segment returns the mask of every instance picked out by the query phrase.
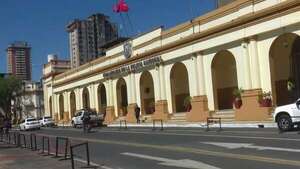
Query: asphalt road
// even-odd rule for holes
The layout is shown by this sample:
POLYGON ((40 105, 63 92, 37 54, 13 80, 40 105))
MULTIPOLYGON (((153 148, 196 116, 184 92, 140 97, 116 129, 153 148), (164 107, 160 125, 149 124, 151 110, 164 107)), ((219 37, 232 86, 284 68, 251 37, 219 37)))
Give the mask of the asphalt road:
MULTIPOLYGON (((225 129, 219 132, 213 131, 206 132, 202 129, 166 129, 163 131, 153 131, 149 128, 143 128, 123 130, 116 128, 111 128, 93 129, 93 133, 83 134, 82 129, 64 128, 49 128, 36 131, 31 131, 41 135, 46 135, 52 137, 58 136, 67 137, 71 139, 72 144, 88 141, 90 150, 91 160, 92 162, 101 166, 106 169, 177 169, 191 168, 198 169, 300 169, 300 135, 298 132, 278 133, 277 129, 225 129)), ((85 159, 85 151, 82 149, 75 152, 78 158, 85 159)), ((24 132, 28 134, 32 132, 24 132)))

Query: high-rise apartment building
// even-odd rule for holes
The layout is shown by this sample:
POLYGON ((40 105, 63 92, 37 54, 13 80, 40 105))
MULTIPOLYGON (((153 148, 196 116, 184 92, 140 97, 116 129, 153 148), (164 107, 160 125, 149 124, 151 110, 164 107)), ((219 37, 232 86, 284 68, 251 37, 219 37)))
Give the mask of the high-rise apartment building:
POLYGON ((86 20, 82 20, 76 19, 67 26, 67 30, 69 34, 69 42, 71 61, 71 68, 77 67, 98 57, 103 55, 103 49, 101 48, 105 43, 114 39, 117 39, 118 35, 118 31, 116 25, 109 21, 109 17, 99 13, 90 16, 86 20))
POLYGON ((18 79, 23 80, 31 80, 31 49, 30 45, 26 42, 15 42, 11 44, 10 44, 7 49, 7 72, 17 77, 18 79))

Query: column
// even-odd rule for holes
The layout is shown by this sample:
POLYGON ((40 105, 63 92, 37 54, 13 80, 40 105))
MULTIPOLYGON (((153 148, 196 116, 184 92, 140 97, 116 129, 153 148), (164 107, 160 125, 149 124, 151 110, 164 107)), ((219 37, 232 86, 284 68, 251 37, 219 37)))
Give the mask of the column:
POLYGON ((68 121, 70 118, 69 119, 69 114, 70 110, 69 112, 70 107, 68 93, 66 90, 63 94, 64 101, 64 105, 63 118, 64 121, 68 121))
POLYGON ((243 56, 244 74, 244 76, 245 84, 244 89, 247 90, 252 88, 251 80, 250 67, 249 58, 248 43, 247 41, 243 41, 241 45, 242 52, 243 56))
POLYGON ((206 121, 209 114, 208 108, 207 97, 205 94, 206 93, 205 91, 204 74, 203 57, 201 53, 199 52, 195 54, 194 54, 193 58, 194 76, 195 81, 192 82, 195 83, 196 83, 196 94, 193 95, 191 102, 192 108, 190 112, 188 112, 186 116, 187 120, 188 121, 193 122, 206 121))
POLYGON ((197 59, 198 65, 197 63, 198 70, 198 74, 199 88, 199 92, 200 96, 206 95, 206 88, 205 84, 204 69, 203 60, 203 56, 199 51, 197 54, 197 59))
POLYGON ((252 88, 257 89, 261 88, 260 75, 259 61, 258 54, 257 42, 256 37, 252 37, 250 40, 250 45, 249 49, 250 57, 250 65, 252 85, 252 88))
POLYGON ((99 113, 100 112, 99 107, 100 106, 99 103, 98 94, 99 96, 98 90, 99 84, 93 84, 94 88, 94 106, 97 113, 99 113))
MULTIPOLYGON (((158 86, 159 87, 154 90, 157 91, 158 95, 157 93, 158 98, 156 98, 156 101, 161 100, 162 100, 162 98, 161 94, 162 96, 161 92, 162 94, 161 88, 161 84, 160 73, 159 68, 160 70, 160 66, 156 66, 155 69, 155 75, 157 80, 158 86)), ((155 84, 154 85, 155 87, 155 84)))
MULTIPOLYGON (((256 37, 251 37, 250 40, 248 50, 249 54, 250 64, 248 64, 250 68, 244 68, 249 70, 250 73, 246 72, 245 73, 246 78, 248 78, 250 82, 245 86, 246 90, 242 93, 242 105, 239 109, 235 109, 235 120, 238 121, 266 121, 271 117, 271 113, 272 109, 269 107, 261 107, 258 102, 258 97, 262 92, 261 87, 260 70, 258 54, 257 42, 256 37)), ((243 53, 247 55, 245 48, 243 53)), ((247 66, 246 61, 244 62, 245 66, 247 66)), ((248 81, 245 78, 246 82, 248 81)))
POLYGON ((160 64, 159 67, 160 83, 161 99, 162 100, 166 100, 166 92, 165 81, 164 66, 163 64, 160 64))
POLYGON ((105 119, 105 123, 108 124, 112 123, 116 118, 115 110, 114 105, 114 97, 115 97, 117 96, 114 96, 113 87, 113 81, 112 79, 108 79, 105 83, 108 85, 106 85, 107 95, 107 103, 105 119))
POLYGON ((194 96, 198 96, 200 95, 199 82, 198 70, 197 55, 195 54, 193 54, 192 59, 193 68, 192 75, 194 80, 189 82, 190 83, 194 83, 193 85, 195 89, 195 93, 193 95, 191 92, 191 96, 194 95, 194 96))
POLYGON ((136 91, 135 78, 135 74, 133 73, 131 73, 128 75, 129 83, 127 84, 128 88, 127 86, 128 90, 129 88, 128 95, 129 96, 128 103, 129 101, 127 109, 128 113, 127 112, 126 120, 129 122, 136 122, 135 111, 135 107, 137 106, 136 101, 137 100, 136 97, 136 91))
POLYGON ((58 114, 59 116, 58 112, 59 112, 58 108, 57 95, 55 94, 53 94, 52 98, 53 112, 54 117, 53 117, 56 122, 58 122, 59 118, 58 120, 58 114))
POLYGON ((169 117, 168 107, 168 103, 166 99, 166 91, 164 69, 164 65, 161 63, 157 68, 157 72, 156 76, 158 76, 159 82, 159 87, 158 92, 160 93, 159 95, 159 99, 155 104, 155 111, 153 115, 152 114, 152 119, 158 119, 167 120, 171 117, 169 117))

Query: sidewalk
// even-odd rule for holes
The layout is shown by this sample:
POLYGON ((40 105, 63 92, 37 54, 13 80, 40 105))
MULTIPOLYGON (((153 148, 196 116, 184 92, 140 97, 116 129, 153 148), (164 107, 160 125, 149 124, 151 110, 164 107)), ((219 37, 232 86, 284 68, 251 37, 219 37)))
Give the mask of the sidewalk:
POLYGON ((71 169, 71 164, 69 160, 65 161, 59 161, 56 159, 52 158, 48 156, 42 156, 40 155, 36 152, 26 149, 15 148, 15 146, 5 144, 0 142, 0 169, 35 169, 39 168, 42 169, 71 169))

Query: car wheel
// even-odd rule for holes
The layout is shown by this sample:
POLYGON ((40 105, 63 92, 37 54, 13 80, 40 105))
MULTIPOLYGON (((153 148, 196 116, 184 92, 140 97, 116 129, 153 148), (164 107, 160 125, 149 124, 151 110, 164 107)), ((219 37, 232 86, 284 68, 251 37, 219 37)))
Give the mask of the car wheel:
POLYGON ((280 115, 277 122, 279 130, 282 131, 287 131, 291 130, 293 126, 292 121, 290 117, 291 116, 289 116, 285 114, 281 115, 280 115))
POLYGON ((77 126, 74 122, 73 120, 72 123, 73 128, 76 128, 77 126))

